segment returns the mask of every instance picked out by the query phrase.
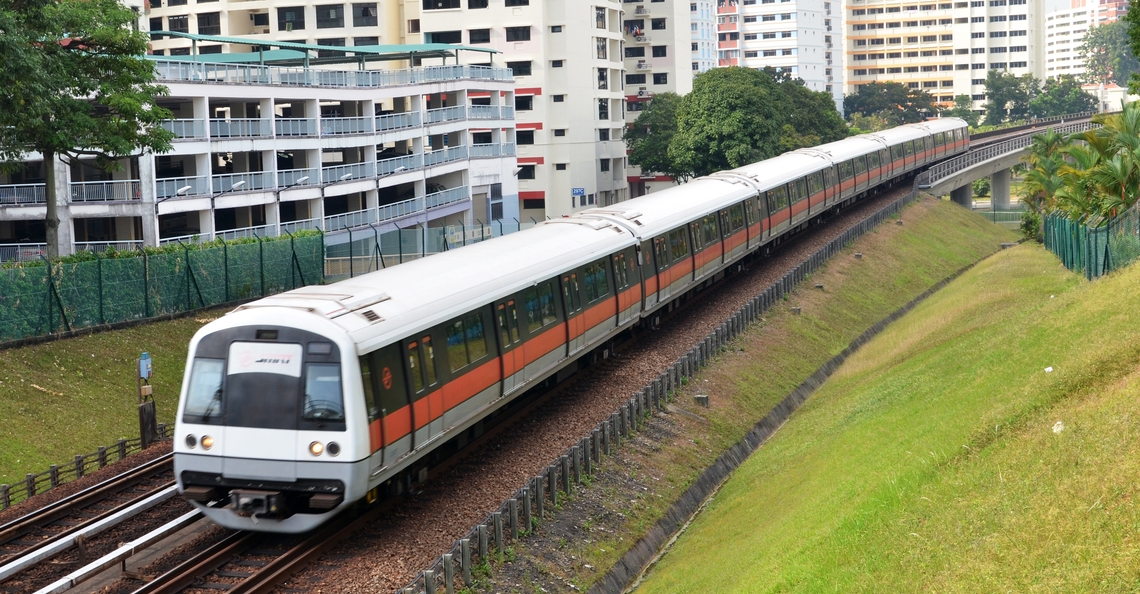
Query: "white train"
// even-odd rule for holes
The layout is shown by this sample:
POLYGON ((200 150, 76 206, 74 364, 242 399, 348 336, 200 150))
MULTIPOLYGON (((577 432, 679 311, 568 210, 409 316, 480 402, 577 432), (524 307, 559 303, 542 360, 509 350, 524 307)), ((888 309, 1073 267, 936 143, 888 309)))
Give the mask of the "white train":
POLYGON ((735 262, 828 211, 855 200, 871 188, 900 179, 924 165, 968 150, 967 125, 960 119, 944 118, 800 150, 741 168, 721 172, 648 196, 550 221, 529 230, 325 286, 306 287, 246 304, 200 330, 191 341, 177 416, 174 459, 179 492, 214 521, 229 528, 293 533, 313 528, 357 500, 374 498, 383 483, 421 471, 430 452, 454 436, 481 431, 481 422, 525 390, 557 374, 573 372, 583 356, 717 276, 735 262))

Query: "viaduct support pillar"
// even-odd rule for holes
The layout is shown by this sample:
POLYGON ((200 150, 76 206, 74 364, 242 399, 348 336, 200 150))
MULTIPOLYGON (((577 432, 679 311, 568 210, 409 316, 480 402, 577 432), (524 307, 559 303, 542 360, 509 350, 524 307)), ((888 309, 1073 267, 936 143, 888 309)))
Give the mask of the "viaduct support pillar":
POLYGON ((971 183, 966 185, 952 190, 950 195, 953 202, 966 208, 972 208, 972 187, 971 183))
POLYGON ((1003 169, 992 174, 991 179, 991 197, 993 210, 1010 210, 1010 193, 1011 173, 1009 169, 1003 169))

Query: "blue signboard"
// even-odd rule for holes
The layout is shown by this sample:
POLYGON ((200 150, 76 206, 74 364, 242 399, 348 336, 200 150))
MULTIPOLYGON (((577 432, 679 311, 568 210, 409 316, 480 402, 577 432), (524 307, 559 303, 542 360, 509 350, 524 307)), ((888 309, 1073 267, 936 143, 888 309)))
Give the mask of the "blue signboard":
POLYGON ((582 197, 586 196, 586 189, 584 188, 576 187, 572 189, 572 197, 582 197))

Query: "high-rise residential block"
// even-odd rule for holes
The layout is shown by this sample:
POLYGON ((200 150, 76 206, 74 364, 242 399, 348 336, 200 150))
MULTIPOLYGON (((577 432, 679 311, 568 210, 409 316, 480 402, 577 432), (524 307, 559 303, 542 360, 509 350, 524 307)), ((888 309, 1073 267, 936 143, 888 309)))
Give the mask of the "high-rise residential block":
POLYGON ((1127 13, 1128 0, 1073 0, 1071 8, 1051 12, 1046 15, 1044 32, 1045 44, 1045 76, 1049 78, 1067 74, 1081 77, 1085 72, 1084 60, 1078 50, 1083 43, 1087 32, 1093 27, 1114 22, 1127 13))

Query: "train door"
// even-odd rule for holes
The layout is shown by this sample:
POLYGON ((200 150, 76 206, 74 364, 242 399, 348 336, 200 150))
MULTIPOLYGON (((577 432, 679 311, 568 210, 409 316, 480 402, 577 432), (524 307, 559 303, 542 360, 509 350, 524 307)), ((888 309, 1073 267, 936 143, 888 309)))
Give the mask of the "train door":
POLYGON ((562 316, 558 306, 557 283, 555 278, 537 284, 523 293, 521 302, 525 305, 526 335, 523 348, 526 363, 525 372, 525 381, 532 381, 558 362, 565 358, 567 333, 565 324, 561 324, 562 316))
POLYGON ((496 303, 496 323, 498 330, 503 383, 503 395, 512 392, 523 384, 523 372, 525 365, 525 355, 521 345, 517 307, 515 300, 512 299, 496 303))
POLYGON ((371 465, 374 469, 393 463, 412 449, 413 428, 409 392, 401 359, 399 344, 392 344, 359 358, 369 425, 369 439, 372 453, 371 465))
POLYGON ((637 282, 633 266, 633 254, 628 250, 612 255, 612 261, 618 306, 617 307, 618 318, 617 322, 619 326, 623 325, 629 322, 639 308, 640 302, 637 294, 641 291, 631 285, 637 282))
POLYGON ((412 449, 418 448, 442 432, 443 418, 443 393, 441 389, 435 345, 430 332, 405 341, 406 371, 410 379, 410 390, 412 399, 411 410, 412 427, 414 427, 412 449))
POLYGON ((759 211, 759 199, 747 199, 744 204, 744 209, 746 224, 748 231, 748 242, 747 246, 749 251, 753 250, 761 244, 764 239, 763 228, 759 211))
POLYGON ((655 302, 659 303, 666 300, 669 295, 668 291, 670 274, 669 270, 672 262, 670 256, 668 244, 666 236, 653 238, 653 264, 655 291, 657 296, 655 302))
POLYGON ((568 356, 582 349, 585 345, 585 323, 582 315, 582 304, 581 285, 577 270, 563 274, 561 281, 563 297, 563 308, 566 313, 567 343, 567 352, 568 356))

